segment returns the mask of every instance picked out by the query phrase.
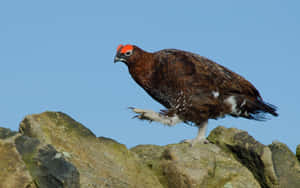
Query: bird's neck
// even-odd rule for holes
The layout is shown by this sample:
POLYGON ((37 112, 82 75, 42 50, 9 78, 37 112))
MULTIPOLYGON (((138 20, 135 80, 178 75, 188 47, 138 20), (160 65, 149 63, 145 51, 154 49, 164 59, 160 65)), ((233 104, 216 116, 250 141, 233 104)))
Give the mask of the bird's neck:
POLYGON ((144 52, 136 62, 135 62, 130 66, 128 66, 129 70, 130 73, 134 80, 145 89, 151 87, 150 84, 151 79, 153 72, 154 68, 153 70, 154 63, 153 54, 145 52, 144 52))

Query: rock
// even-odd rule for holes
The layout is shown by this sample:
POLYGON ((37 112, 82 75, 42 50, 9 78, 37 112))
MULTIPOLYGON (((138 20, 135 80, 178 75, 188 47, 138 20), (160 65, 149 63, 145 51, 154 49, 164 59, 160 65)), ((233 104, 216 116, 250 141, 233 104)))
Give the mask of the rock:
POLYGON ((98 138, 89 130, 82 125, 63 113, 55 112, 47 112, 40 114, 26 116, 20 125, 20 132, 27 136, 35 138, 46 144, 50 144, 62 154, 67 154, 66 160, 75 165, 80 174, 80 180, 81 188, 120 187, 155 187, 162 187, 158 179, 148 167, 141 163, 137 156, 131 152, 122 144, 107 138, 98 138))
POLYGON ((188 144, 172 144, 174 145, 163 146, 143 145, 130 149, 137 154, 147 166, 153 170, 159 178, 161 183, 166 187, 175 188, 182 188, 188 187, 192 188, 201 187, 221 187, 250 188, 261 187, 249 170, 234 159, 234 157, 222 150, 218 146, 211 144, 198 144, 192 147, 188 144))
POLYGON ((22 159, 22 157, 18 152, 15 146, 14 139, 15 141, 16 133, 11 131, 8 129, 0 128, 0 183, 0 188, 15 188, 20 187, 35 188, 37 187, 33 184, 30 183, 34 180, 33 179, 30 174, 26 167, 26 165, 22 159))
POLYGON ((296 188, 300 188, 300 166, 299 162, 293 152, 290 151, 288 147, 284 144, 279 142, 274 142, 269 146, 272 152, 272 157, 274 165, 274 168, 278 177, 279 177, 279 181, 280 187, 296 188))
POLYGON ((297 147, 296 151, 296 155, 300 163, 300 143, 297 147))
POLYGON ((140 145, 128 150, 124 145, 106 137, 97 137, 88 129, 65 114, 58 112, 47 112, 39 114, 26 116, 20 125, 19 132, 15 132, 5 128, 0 128, 0 188, 81 188, 98 188, 106 187, 123 188, 127 187, 160 188, 192 188, 196 187, 217 188, 253 188, 257 187, 270 188, 300 188, 300 164, 298 160, 300 153, 300 145, 297 149, 297 157, 283 144, 279 142, 266 146, 258 142, 244 131, 232 128, 216 127, 209 136, 210 144, 197 144, 192 147, 187 143, 173 144, 165 146, 145 145, 140 145))
POLYGON ((251 171, 253 175, 260 184, 261 187, 278 187, 278 179, 275 172, 272 160, 272 154, 270 148, 258 142, 246 132, 244 131, 233 128, 228 129, 224 127, 220 126, 211 132, 208 138, 212 143, 216 144, 226 151, 233 154, 238 161, 245 166, 251 171))
POLYGON ((0 139, 5 139, 13 136, 17 134, 17 132, 12 131, 9 129, 0 127, 0 139))
POLYGON ((21 155, 30 173, 34 180, 34 184, 41 188, 55 187, 56 188, 80 188, 79 179, 79 174, 76 168, 72 164, 68 162, 63 158, 55 158, 57 151, 50 145, 43 145, 38 139, 25 136, 21 136, 15 139, 16 148, 21 155))
POLYGON ((50 187, 63 188, 79 188, 79 174, 77 170, 73 165, 62 158, 58 159, 53 158, 57 153, 53 147, 49 145, 44 145, 37 139, 24 136, 15 132, 11 132, 7 129, 0 129, 0 134, 2 139, 0 139, 0 153, 1 151, 0 160, 0 188, 14 188, 18 187, 35 188, 46 188, 50 187))

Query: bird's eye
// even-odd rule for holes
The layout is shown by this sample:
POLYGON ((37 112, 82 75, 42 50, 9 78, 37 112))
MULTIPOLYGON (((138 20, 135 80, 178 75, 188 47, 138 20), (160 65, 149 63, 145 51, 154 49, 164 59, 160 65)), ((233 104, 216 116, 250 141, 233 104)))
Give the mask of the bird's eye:
POLYGON ((132 55, 132 50, 125 52, 125 56, 129 56, 132 55))

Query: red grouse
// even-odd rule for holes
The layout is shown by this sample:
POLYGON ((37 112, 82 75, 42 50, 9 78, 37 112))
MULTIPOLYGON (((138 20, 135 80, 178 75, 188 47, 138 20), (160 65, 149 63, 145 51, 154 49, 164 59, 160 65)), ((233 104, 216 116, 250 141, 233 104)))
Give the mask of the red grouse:
POLYGON ((162 50, 152 53, 147 52, 136 46, 132 45, 119 45, 117 51, 114 62, 122 61, 126 64, 133 79, 153 98, 167 108, 158 113, 151 110, 147 110, 132 108, 134 112, 138 114, 137 117, 142 120, 156 121, 171 126, 181 122, 192 124, 199 128, 197 138, 185 141, 193 144, 199 142, 206 143, 205 134, 208 120, 220 118, 226 115, 230 115, 234 117, 241 117, 249 119, 260 120, 266 119, 264 114, 267 113, 277 116, 276 107, 263 101, 259 91, 248 81, 244 78, 221 65, 199 55, 181 50, 169 49, 162 50))

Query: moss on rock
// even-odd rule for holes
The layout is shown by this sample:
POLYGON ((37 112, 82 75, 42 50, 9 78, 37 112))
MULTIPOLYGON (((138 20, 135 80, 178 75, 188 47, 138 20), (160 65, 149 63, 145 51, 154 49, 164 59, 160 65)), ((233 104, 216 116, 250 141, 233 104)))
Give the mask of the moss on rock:
POLYGON ((300 161, 300 144, 299 144, 296 149, 296 156, 297 156, 299 163, 300 161))
POLYGON ((271 149, 272 153, 272 157, 276 173, 279 179, 279 183, 280 187, 298 187, 296 188, 300 187, 300 165, 296 157, 292 151, 284 144, 279 142, 274 142, 268 147, 271 149))
POLYGON ((229 183, 236 187, 260 187, 259 185, 248 169, 244 167, 232 157, 232 156, 225 152, 215 145, 211 144, 198 144, 192 147, 187 144, 184 143, 180 144, 173 144, 165 146, 143 145, 130 149, 137 154, 143 162, 151 168, 159 178, 161 183, 166 187, 178 188, 185 187, 222 187, 229 183))
POLYGON ((16 135, 18 133, 14 131, 9 130, 11 129, 5 128, 0 127, 0 139, 5 139, 16 135))
POLYGON ((211 132, 208 138, 211 142, 220 146, 224 150, 230 153, 239 161, 250 170, 259 183, 260 183, 261 187, 272 187, 278 185, 278 179, 276 175, 272 161, 272 155, 270 149, 266 146, 258 142, 251 136, 246 132, 238 129, 232 128, 227 129, 227 128, 220 126, 211 132))
POLYGON ((1 152, 0 159, 0 188, 16 188, 20 187, 37 188, 33 185, 29 186, 30 182, 34 181, 33 180, 31 176, 26 167, 26 165, 22 159, 22 158, 16 149, 13 142, 9 142, 0 139, 0 154, 1 152))
POLYGON ((115 141, 104 137, 98 138, 88 129, 70 117, 63 113, 57 112, 43 112, 45 113, 26 116, 20 125, 20 131, 25 135, 39 139, 44 143, 53 145, 60 153, 66 152, 71 157, 65 158, 70 162, 76 166, 80 173, 80 182, 82 188, 89 187, 137 187, 141 185, 146 188, 149 187, 162 187, 158 179, 155 175, 146 165, 142 164, 139 158, 133 153, 128 150, 126 146, 115 141))
POLYGON ((60 157, 56 157, 57 151, 50 145, 43 145, 38 139, 25 136, 21 136, 15 139, 15 144, 18 151, 21 155, 23 160, 33 179, 34 185, 40 188, 56 187, 57 188, 80 188, 79 179, 79 174, 77 170, 71 163, 67 162, 64 158, 60 157))
MULTIPOLYGON (((128 150, 125 145, 117 142, 112 139, 103 137, 97 137, 88 129, 81 124, 65 114, 60 112, 46 112, 42 113, 26 116, 19 126, 20 134, 0 127, 0 188, 13 188, 17 187, 36 188, 50 187, 87 188, 109 187, 120 188, 136 187, 151 188, 160 188, 164 187, 173 188, 194 188, 198 187, 217 188, 221 187, 226 188, 246 188, 265 187, 269 188, 290 187, 300 187, 300 171, 299 162, 293 153, 283 144, 276 142, 268 147, 258 142, 244 131, 232 128, 218 127, 212 131, 208 138, 212 142, 208 144, 197 144, 192 147, 187 143, 171 144, 166 146, 146 145, 140 145, 128 150)), ((300 146, 298 146, 297 154, 299 160, 300 146)))

